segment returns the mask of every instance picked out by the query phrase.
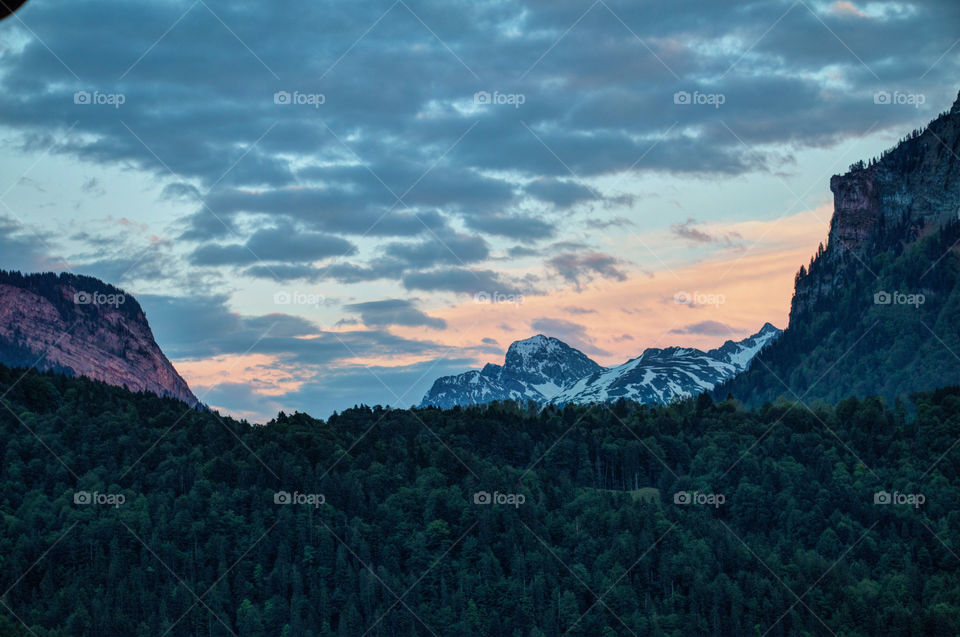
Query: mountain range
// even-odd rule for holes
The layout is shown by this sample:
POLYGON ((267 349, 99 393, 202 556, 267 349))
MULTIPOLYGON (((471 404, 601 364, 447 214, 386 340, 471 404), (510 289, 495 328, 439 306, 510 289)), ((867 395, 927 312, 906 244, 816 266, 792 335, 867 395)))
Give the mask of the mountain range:
POLYGON ((579 351, 557 339, 540 334, 511 344, 507 351, 503 365, 487 364, 482 369, 437 379, 420 403, 422 407, 434 406, 443 408, 508 400, 555 404, 612 402, 621 399, 645 403, 664 404, 711 390, 716 384, 746 370, 758 352, 780 335, 781 331, 767 322, 756 334, 738 342, 728 341, 720 347, 706 352, 698 349, 677 347, 647 349, 639 356, 617 366, 604 368, 579 351))

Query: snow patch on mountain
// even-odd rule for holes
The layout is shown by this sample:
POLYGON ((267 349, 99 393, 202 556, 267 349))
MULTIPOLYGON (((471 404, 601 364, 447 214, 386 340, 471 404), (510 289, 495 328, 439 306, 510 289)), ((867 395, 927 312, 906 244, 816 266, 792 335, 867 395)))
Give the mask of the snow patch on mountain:
POLYGON ((768 322, 755 334, 740 341, 728 341, 718 348, 705 352, 691 347, 648 348, 638 357, 611 368, 602 367, 581 352, 554 338, 540 334, 511 344, 506 354, 504 365, 486 364, 483 369, 437 379, 422 401, 421 406, 449 407, 509 400, 559 404, 608 402, 623 399, 646 403, 666 403, 701 393, 747 369, 755 356, 782 332, 768 322))

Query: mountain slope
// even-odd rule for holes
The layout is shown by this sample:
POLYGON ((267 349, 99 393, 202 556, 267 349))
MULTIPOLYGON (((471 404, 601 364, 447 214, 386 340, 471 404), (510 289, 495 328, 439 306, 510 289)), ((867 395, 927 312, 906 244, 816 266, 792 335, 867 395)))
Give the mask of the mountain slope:
POLYGON ((607 402, 623 399, 644 403, 663 404, 711 390, 717 383, 730 378, 747 368, 755 355, 780 334, 780 330, 768 323, 756 334, 740 342, 728 341, 721 347, 705 352, 697 349, 673 347, 663 349, 651 348, 644 351, 641 356, 625 363, 581 379, 554 396, 550 401, 555 404, 607 402))
POLYGON ((72 375, 80 375, 137 391, 147 391, 161 396, 176 398, 192 406, 199 402, 155 342, 144 312, 136 300, 119 289, 91 277, 62 273, 58 275, 51 273, 23 275, 17 272, 0 271, 0 362, 10 366, 29 367, 72 375))
POLYGON ((780 331, 768 323, 756 334, 739 342, 728 341, 722 346, 708 352, 690 348, 647 349, 638 357, 614 368, 603 368, 579 351, 554 338, 539 335, 512 344, 506 353, 504 366, 489 364, 482 369, 437 379, 422 401, 421 406, 449 407, 512 400, 559 404, 605 402, 623 399, 646 403, 665 403, 712 389, 716 384, 746 369, 757 352, 779 335, 780 331))
POLYGON ((717 398, 732 393, 736 398, 755 404, 782 397, 834 401, 846 395, 881 395, 889 399, 960 382, 960 332, 956 318, 960 313, 958 242, 960 233, 960 95, 955 105, 922 130, 914 131, 892 149, 866 164, 858 162, 844 175, 831 178, 834 208, 827 245, 797 274, 789 326, 777 343, 762 353, 749 371, 715 389, 717 398))

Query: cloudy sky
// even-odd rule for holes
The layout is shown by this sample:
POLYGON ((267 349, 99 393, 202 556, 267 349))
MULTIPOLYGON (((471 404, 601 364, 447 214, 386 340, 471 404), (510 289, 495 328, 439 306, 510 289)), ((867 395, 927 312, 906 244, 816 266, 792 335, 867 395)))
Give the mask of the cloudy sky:
POLYGON ((960 6, 951 0, 906 2, 531 0, 421 0, 242 2, 219 0, 31 1, 0 28, 0 267, 24 271, 65 270, 92 275, 125 288, 141 301, 160 344, 203 402, 260 422, 284 408, 321 416, 360 403, 405 406, 418 402, 435 377, 501 359, 509 343, 539 332, 559 337, 604 364, 618 364, 652 346, 710 346, 752 334, 766 321, 785 327, 795 272, 826 238, 832 202, 828 177, 879 152, 950 106, 960 87, 960 6))

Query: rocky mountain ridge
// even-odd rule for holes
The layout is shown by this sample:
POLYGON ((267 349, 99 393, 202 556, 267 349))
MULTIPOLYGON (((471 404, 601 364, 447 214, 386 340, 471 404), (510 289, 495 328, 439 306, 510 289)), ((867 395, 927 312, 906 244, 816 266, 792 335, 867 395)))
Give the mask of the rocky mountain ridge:
POLYGON ((157 345, 143 310, 134 298, 122 290, 92 277, 64 273, 22 274, 15 272, 0 271, 0 362, 10 366, 27 367, 83 376, 110 384, 178 399, 194 407, 199 402, 186 383, 157 345))
POLYGON ((554 338, 540 335, 512 343, 507 352, 504 365, 487 364, 484 368, 437 379, 422 400, 421 406, 449 407, 509 400, 553 404, 611 402, 620 399, 662 404, 710 390, 718 383, 746 369, 758 352, 780 334, 780 330, 768 323, 757 333, 740 341, 728 341, 722 346, 706 352, 693 348, 649 348, 637 357, 617 366, 604 368, 579 351, 554 338))

